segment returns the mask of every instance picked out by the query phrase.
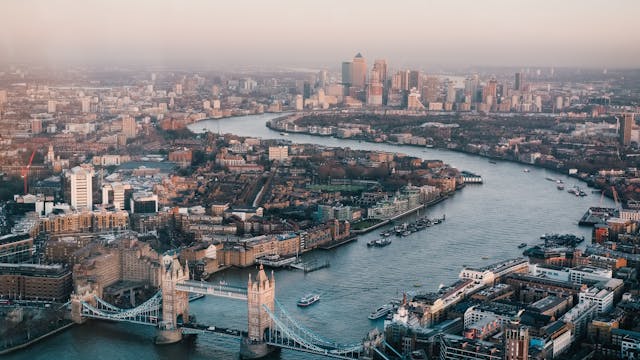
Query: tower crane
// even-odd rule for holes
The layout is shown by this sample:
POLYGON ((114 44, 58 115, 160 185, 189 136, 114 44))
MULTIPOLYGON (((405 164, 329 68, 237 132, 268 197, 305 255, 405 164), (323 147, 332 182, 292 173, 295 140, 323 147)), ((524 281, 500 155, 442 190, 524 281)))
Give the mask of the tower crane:
POLYGON ((27 194, 28 188, 28 173, 33 161, 36 152, 35 148, 30 157, 28 164, 24 167, 22 168, 21 173, 21 177, 23 178, 24 182, 24 194, 27 194))

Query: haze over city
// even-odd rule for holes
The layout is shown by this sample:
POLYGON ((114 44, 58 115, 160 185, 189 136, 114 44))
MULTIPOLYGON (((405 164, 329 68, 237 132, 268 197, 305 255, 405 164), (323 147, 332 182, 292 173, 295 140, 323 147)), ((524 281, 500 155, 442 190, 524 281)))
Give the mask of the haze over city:
POLYGON ((172 1, 165 0, 115 1, 34 1, 4 0, 0 17, 3 31, 0 37, 0 61, 44 64, 103 65, 228 66, 259 65, 265 66, 333 66, 359 52, 370 58, 385 58, 397 66, 562 66, 603 68, 634 67, 640 63, 640 25, 635 17, 640 11, 640 2, 632 0, 582 1, 577 0, 520 2, 494 0, 484 1, 411 1, 391 2, 329 0, 320 2, 286 0, 270 1, 172 1))

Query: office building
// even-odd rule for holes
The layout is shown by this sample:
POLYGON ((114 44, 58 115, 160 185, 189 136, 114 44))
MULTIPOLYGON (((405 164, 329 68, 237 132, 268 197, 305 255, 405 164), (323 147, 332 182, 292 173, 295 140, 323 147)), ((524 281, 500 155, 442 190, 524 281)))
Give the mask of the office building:
POLYGON ((70 181, 70 190, 71 206, 76 209, 80 210, 81 209, 92 210, 93 202, 92 183, 94 172, 92 168, 87 168, 76 166, 70 170, 67 174, 70 181))
POLYGON ((520 72, 516 72, 515 75, 515 79, 514 90, 520 91, 523 90, 523 74, 520 72))
POLYGON ((359 53, 353 58, 352 65, 351 82, 351 86, 359 88, 364 89, 366 83, 367 69, 366 61, 364 57, 359 53))
POLYGON ((2 263, 0 266, 0 294, 10 299, 34 300, 62 302, 67 300, 72 290, 72 275, 68 268, 61 265, 17 264, 10 264, 2 263))

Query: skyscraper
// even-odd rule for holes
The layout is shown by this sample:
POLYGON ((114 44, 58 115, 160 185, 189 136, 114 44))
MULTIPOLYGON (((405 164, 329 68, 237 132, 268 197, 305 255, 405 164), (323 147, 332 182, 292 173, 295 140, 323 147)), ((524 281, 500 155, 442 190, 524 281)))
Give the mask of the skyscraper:
POLYGON ((387 87, 387 73, 388 69, 387 65, 386 60, 382 59, 376 59, 374 63, 373 70, 377 72, 378 74, 379 82, 384 86, 382 87, 387 87))
POLYGON ((357 53, 352 62, 351 85, 352 86, 362 89, 364 89, 366 83, 367 69, 366 61, 364 57, 359 53, 357 53))
POLYGON ((367 96, 366 100, 368 105, 375 106, 381 106, 383 103, 383 87, 379 79, 379 75, 378 71, 374 68, 371 72, 370 80, 367 89, 367 96))
POLYGON ((630 145, 631 139, 631 134, 634 123, 634 113, 625 113, 623 117, 621 126, 619 132, 620 141, 621 145, 626 146, 630 145))
POLYGON ((506 324, 504 331, 505 351, 505 360, 528 360, 529 334, 528 328, 520 325, 518 321, 506 324))
POLYGON ((517 91, 523 90, 523 77, 521 72, 516 72, 515 75, 515 79, 514 90, 519 90, 517 91))
POLYGON ((349 88, 351 87, 352 75, 352 70, 353 64, 350 62, 346 61, 342 63, 342 83, 344 87, 344 94, 348 94, 349 88))
POLYGON ((94 173, 92 169, 86 169, 82 167, 76 166, 69 171, 67 175, 69 177, 70 183, 71 206, 76 209, 88 210, 92 210, 93 197, 92 188, 92 181, 94 173))
POLYGON ((137 134, 137 127, 136 122, 134 118, 128 115, 123 115, 122 120, 122 132, 126 137, 127 138, 135 138, 137 134))
POLYGON ((422 84, 421 77, 421 72, 418 70, 412 70, 409 72, 408 79, 408 88, 409 90, 413 88, 420 89, 421 89, 422 84))

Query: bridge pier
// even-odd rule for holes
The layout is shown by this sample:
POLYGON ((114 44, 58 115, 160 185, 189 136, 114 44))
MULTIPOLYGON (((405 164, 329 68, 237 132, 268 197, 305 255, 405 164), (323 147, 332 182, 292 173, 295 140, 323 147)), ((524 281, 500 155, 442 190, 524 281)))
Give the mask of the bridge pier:
POLYGON ((266 343, 262 341, 254 341, 244 336, 241 340, 240 349, 240 359, 246 360, 263 358, 275 352, 278 352, 282 349, 275 347, 271 346, 266 343))
POLYGON ((176 343, 182 341, 182 333, 181 329, 166 329, 158 328, 156 333, 155 344, 160 345, 164 345, 176 343))

